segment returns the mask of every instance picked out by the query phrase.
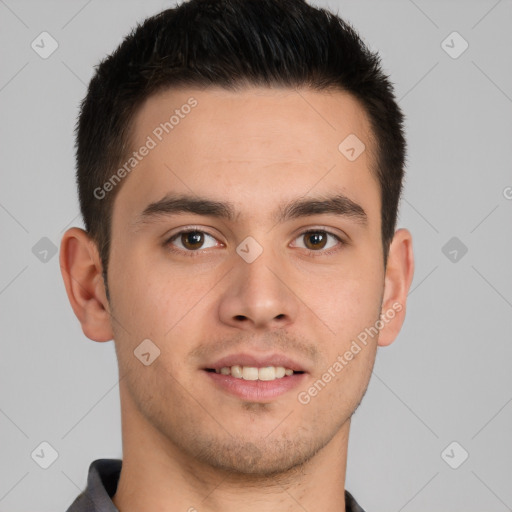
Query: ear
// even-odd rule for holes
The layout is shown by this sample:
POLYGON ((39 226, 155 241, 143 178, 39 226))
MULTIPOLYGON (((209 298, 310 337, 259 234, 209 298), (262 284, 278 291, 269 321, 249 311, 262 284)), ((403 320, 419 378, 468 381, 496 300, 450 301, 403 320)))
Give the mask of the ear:
POLYGON ((414 271, 414 258, 412 244, 412 234, 406 229, 400 229, 396 231, 390 246, 386 271, 383 299, 381 313, 381 320, 384 325, 380 331, 378 341, 378 346, 388 346, 394 341, 400 331, 405 319, 406 309, 406 300, 413 277, 414 271))
POLYGON ((67 230, 63 236, 60 249, 60 267, 69 301, 74 312, 81 324, 84 334, 92 340, 101 342, 113 339, 110 317, 110 312, 103 281, 101 260, 95 243, 84 230, 74 227, 67 230))

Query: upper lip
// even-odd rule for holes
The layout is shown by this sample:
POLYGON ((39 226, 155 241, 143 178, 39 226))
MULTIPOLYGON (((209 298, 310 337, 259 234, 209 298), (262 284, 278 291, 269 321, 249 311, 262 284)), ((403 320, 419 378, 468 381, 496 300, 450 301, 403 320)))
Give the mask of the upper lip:
POLYGON ((277 353, 273 353, 266 355, 258 355, 246 353, 239 353, 226 356, 210 364, 206 365, 204 369, 220 369, 224 367, 230 367, 236 365, 262 368, 261 367, 273 366, 277 367, 280 366, 298 372, 298 371, 307 372, 304 366, 287 356, 277 353))

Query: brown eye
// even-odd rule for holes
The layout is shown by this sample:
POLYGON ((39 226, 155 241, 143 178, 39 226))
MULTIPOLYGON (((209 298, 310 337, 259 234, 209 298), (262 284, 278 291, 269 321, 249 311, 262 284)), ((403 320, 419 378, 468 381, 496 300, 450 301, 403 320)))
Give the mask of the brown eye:
POLYGON ((313 250, 318 249, 323 249, 327 242, 327 234, 323 232, 311 232, 304 235, 305 242, 305 246, 309 249, 313 250))
POLYGON ((204 234, 198 231, 191 232, 181 233, 181 241, 184 247, 192 250, 201 248, 204 242, 204 234))
POLYGON ((310 255, 317 255, 312 253, 318 253, 318 255, 328 255, 340 249, 345 243, 340 237, 328 231, 321 229, 310 229, 301 233, 296 240, 300 241, 296 246, 304 249, 309 252, 310 255))
POLYGON ((197 251, 200 249, 204 249, 214 247, 217 245, 217 240, 211 235, 199 230, 186 230, 175 234, 169 239, 167 243, 177 248, 182 252, 192 252, 197 251), (208 246, 208 239, 212 240, 208 246))

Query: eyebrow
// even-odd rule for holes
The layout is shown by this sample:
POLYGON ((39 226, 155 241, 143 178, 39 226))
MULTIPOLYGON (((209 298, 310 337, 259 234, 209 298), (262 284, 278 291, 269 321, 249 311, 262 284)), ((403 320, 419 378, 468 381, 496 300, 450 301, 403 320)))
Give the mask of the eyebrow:
MULTIPOLYGON (((152 223, 163 217, 179 214, 187 213, 224 219, 233 222, 237 216, 233 203, 216 201, 207 198, 180 194, 168 194, 161 199, 146 206, 144 210, 138 216, 134 223, 135 225, 152 223)), ((331 195, 305 199, 301 198, 279 206, 272 216, 273 222, 280 223, 295 219, 320 214, 331 214, 352 219, 357 223, 366 226, 368 221, 366 212, 361 205, 342 194, 331 195)))

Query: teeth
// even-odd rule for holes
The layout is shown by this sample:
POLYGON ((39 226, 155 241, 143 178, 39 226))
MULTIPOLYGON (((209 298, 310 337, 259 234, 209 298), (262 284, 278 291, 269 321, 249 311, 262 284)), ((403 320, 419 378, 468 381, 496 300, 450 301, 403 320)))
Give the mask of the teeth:
POLYGON ((259 373, 258 368, 254 367, 245 367, 244 365, 242 372, 242 378, 245 380, 258 380, 258 377, 259 373))
POLYGON ((275 367, 271 366, 267 367, 261 368, 258 371, 258 379, 262 381, 266 381, 275 380, 276 376, 276 371, 275 367))
MULTIPOLYGON (((230 370, 232 376, 236 378, 242 378, 243 376, 242 367, 237 365, 233 366, 232 366, 230 370)), ((228 370, 230 369, 228 368, 227 368, 228 370)))
MULTIPOLYGON (((277 378, 281 378, 285 376, 286 372, 286 371, 284 367, 276 367, 275 370, 275 377, 277 378)), ((293 371, 292 372, 293 374, 293 371)))
POLYGON ((276 367, 270 366, 260 368, 245 366, 235 365, 231 367, 222 367, 220 370, 215 368, 215 372, 224 375, 230 375, 236 378, 241 378, 245 380, 251 380, 270 381, 293 375, 294 371, 290 369, 286 369, 281 366, 276 367))

